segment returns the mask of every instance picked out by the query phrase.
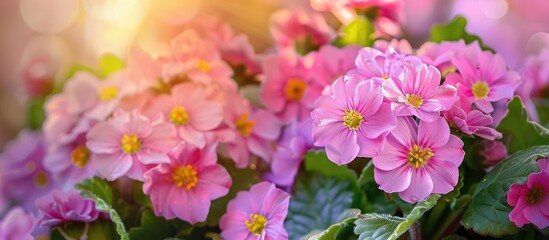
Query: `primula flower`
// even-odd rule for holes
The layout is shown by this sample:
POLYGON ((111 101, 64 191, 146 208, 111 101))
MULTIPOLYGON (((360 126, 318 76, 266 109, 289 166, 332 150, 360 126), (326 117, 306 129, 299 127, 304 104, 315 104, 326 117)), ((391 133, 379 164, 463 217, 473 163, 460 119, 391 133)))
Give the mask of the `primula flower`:
POLYGON ((483 147, 481 151, 480 150, 480 155, 484 157, 485 158, 484 162, 484 166, 489 170, 503 160, 508 156, 508 151, 506 146, 500 141, 496 141, 484 140, 483 142, 482 140, 483 147))
POLYGON ((88 132, 86 147, 93 153, 92 160, 98 171, 109 180, 114 180, 126 174, 130 177, 139 180, 143 179, 142 175, 145 170, 144 164, 157 164, 169 161, 167 154, 178 142, 175 129, 171 124, 157 121, 152 121, 136 112, 125 112, 113 117, 109 122, 102 122, 97 124, 88 132))
POLYGON ((527 58, 520 72, 521 77, 523 80, 516 92, 523 101, 530 118, 534 121, 539 121, 539 117, 536 110, 533 100, 540 98, 548 97, 549 91, 549 49, 545 49, 538 54, 527 58))
POLYGON ((249 191, 240 191, 235 198, 229 202, 226 213, 220 219, 219 224, 221 231, 221 235, 223 239, 263 239, 267 240, 288 239, 288 234, 284 227, 284 220, 287 214, 290 195, 283 191, 276 188, 274 184, 267 182, 261 182, 252 186, 249 191))
POLYGON ((468 103, 473 103, 480 110, 485 113, 491 113, 494 109, 491 103, 501 100, 507 100, 512 98, 515 90, 520 82, 520 77, 516 72, 507 70, 506 64, 501 56, 481 49, 476 41, 458 52, 452 61, 460 73, 452 73, 447 76, 446 83, 454 85, 458 88, 458 97, 466 99, 468 103))
POLYGON ((478 110, 473 110, 471 106, 467 104, 465 99, 460 99, 451 109, 443 112, 443 115, 447 120, 453 128, 456 128, 464 133, 469 135, 473 135, 481 137, 485 139, 491 140, 500 139, 502 136, 502 134, 493 128, 494 122, 492 116, 485 114, 478 110))
POLYGON ((454 42, 450 42, 444 41, 440 43, 428 42, 424 43, 416 52, 417 56, 426 64, 435 66, 441 73, 442 77, 446 77, 449 73, 453 73, 458 69, 452 64, 452 60, 455 55, 462 49, 466 47, 466 43, 462 40, 454 42))
POLYGON ((41 197, 36 200, 36 205, 40 211, 39 223, 41 226, 54 227, 67 222, 86 222, 86 223, 95 221, 99 217, 99 213, 96 207, 95 201, 91 199, 86 199, 82 197, 78 191, 74 190, 66 192, 62 192, 58 190, 53 190, 53 191, 44 196, 41 197))
POLYGON ((531 223, 541 229, 545 228, 549 226, 549 182, 546 180, 549 179, 549 171, 546 167, 546 162, 541 162, 540 166, 541 172, 530 174, 527 179, 526 184, 514 184, 510 186, 510 189, 507 195, 507 202, 510 206, 514 207, 509 214, 509 218, 516 226, 521 227, 527 224, 531 223))
POLYGON ((160 95, 153 99, 151 104, 148 109, 151 113, 147 115, 152 117, 158 113, 164 114, 177 130, 180 139, 184 141, 192 144, 200 148, 204 148, 206 143, 206 134, 218 126, 223 121, 223 112, 221 104, 217 102, 207 100, 205 94, 205 89, 200 85, 192 83, 179 84, 172 88, 171 95, 160 95))
POLYGON ((355 67, 355 60, 359 50, 361 46, 357 45, 349 45, 342 48, 338 48, 331 45, 324 45, 319 49, 317 57, 315 62, 313 66, 313 72, 317 74, 317 77, 323 86, 328 86, 332 84, 337 78, 343 75, 355 67))
POLYGON ((393 39, 390 41, 388 41, 384 39, 379 39, 374 42, 374 48, 384 52, 390 49, 391 48, 393 49, 400 54, 411 55, 415 52, 409 42, 405 39, 393 39))
POLYGON ((332 41, 335 36, 333 29, 328 24, 322 15, 315 13, 309 13, 298 10, 294 11, 284 10, 279 10, 273 14, 271 18, 270 31, 277 45, 282 48, 294 48, 298 46, 305 47, 309 50, 315 49, 332 41))
POLYGON ((450 128, 443 118, 430 122, 420 121, 419 126, 411 117, 399 117, 397 126, 388 137, 383 151, 377 156, 373 157, 375 181, 379 184, 381 189, 388 193, 397 192, 402 199, 411 203, 416 203, 426 198, 432 193, 444 194, 452 191, 457 183, 459 173, 458 168, 464 158, 463 143, 458 137, 450 134, 450 128))
POLYGON ((26 213, 22 208, 18 207, 14 207, 8 212, 0 222, 0 239, 5 240, 31 240, 35 239, 31 234, 33 230, 34 226, 34 220, 32 215, 26 213))
POLYGON ((382 52, 374 48, 365 47, 360 50, 355 61, 356 68, 350 71, 351 74, 357 74, 361 75, 365 78, 377 78, 385 80, 390 78, 394 80, 402 80, 405 68, 404 67, 405 64, 410 64, 414 66, 418 66, 422 63, 420 59, 414 56, 408 56, 401 54, 390 48, 384 52, 382 52))
POLYGON ((398 116, 415 116, 424 121, 431 122, 438 119, 441 111, 450 109, 459 98, 456 95, 456 91, 455 87, 446 84, 439 86, 441 79, 440 72, 434 67, 423 64, 417 69, 410 65, 405 65, 406 71, 402 83, 399 79, 383 81, 384 95, 389 102, 390 100, 394 113, 398 116))
POLYGON ((288 123, 294 120, 301 121, 310 117, 310 112, 314 107, 314 102, 321 94, 322 86, 316 78, 312 68, 316 55, 311 53, 303 57, 299 57, 291 50, 286 50, 281 52, 277 55, 268 57, 263 64, 265 78, 261 85, 260 96, 262 101, 269 110, 281 118, 284 123, 288 123))
POLYGON ((363 80, 355 76, 342 76, 333 83, 330 94, 321 96, 315 103, 315 108, 311 115, 314 122, 312 132, 313 139, 316 146, 325 146, 328 158, 335 163, 341 165, 351 162, 356 156, 365 157, 372 157, 377 155, 382 150, 386 135, 396 126, 396 118, 390 108, 389 103, 383 102, 383 96, 381 86, 372 80, 363 80))
POLYGON ((145 182, 143 186, 143 191, 151 197, 156 216, 162 216, 167 219, 180 218, 192 224, 206 220, 212 200, 225 196, 228 192, 232 182, 229 174, 221 165, 217 164, 217 158, 216 151, 217 144, 210 143, 205 149, 201 150, 191 145, 185 144, 178 149, 169 154, 170 162, 160 164, 145 173, 145 182))

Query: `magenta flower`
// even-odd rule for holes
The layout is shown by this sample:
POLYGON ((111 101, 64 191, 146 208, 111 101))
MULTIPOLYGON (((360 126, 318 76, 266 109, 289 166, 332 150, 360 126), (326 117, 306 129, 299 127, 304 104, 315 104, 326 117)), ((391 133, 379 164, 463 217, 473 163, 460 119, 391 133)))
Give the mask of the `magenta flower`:
POLYGON ((374 169, 374 176, 381 189, 388 193, 397 192, 402 199, 411 203, 416 203, 426 198, 432 193, 444 194, 452 191, 457 183, 459 173, 458 168, 464 158, 463 143, 458 137, 450 134, 450 128, 443 118, 430 122, 420 121, 419 125, 410 117, 400 117, 396 127, 387 138, 383 151, 377 156, 373 157, 374 169))
POLYGON ((372 80, 363 80, 355 76, 342 76, 333 83, 330 94, 321 96, 316 102, 314 111, 311 114, 313 121, 313 125, 312 134, 315 145, 321 147, 325 146, 328 158, 335 163, 341 165, 351 162, 356 156, 365 157, 371 157, 375 156, 382 150, 387 134, 396 127, 396 118, 392 111, 388 103, 383 102, 383 96, 381 86, 372 80))
POLYGON ((446 77, 450 73, 456 72, 456 67, 453 65, 452 60, 455 55, 462 49, 466 47, 464 40, 460 40, 456 42, 450 42, 444 41, 440 43, 428 42, 424 43, 417 51, 417 56, 426 64, 435 66, 441 73, 442 77, 446 77))
POLYGON ((26 213, 22 208, 18 207, 14 207, 8 212, 0 222, 0 239, 5 240, 31 240, 35 239, 31 234, 33 230, 34 226, 34 219, 31 215, 26 213))
POLYGON ((541 170, 540 172, 531 174, 528 176, 526 184, 514 184, 510 186, 510 189, 507 195, 507 202, 510 206, 514 207, 509 214, 509 218, 516 226, 521 227, 527 224, 531 223, 541 229, 545 228, 549 226, 549 182, 546 180, 549 179, 549 172, 544 166, 540 166, 541 170))
POLYGON ((290 195, 283 191, 276 188, 274 184, 267 182, 261 182, 252 186, 249 191, 240 191, 235 198, 229 202, 226 213, 221 218, 219 222, 222 238, 227 239, 261 239, 270 240, 287 239, 288 235, 283 225, 288 209, 290 195))
POLYGON ((445 117, 452 127, 456 128, 464 133, 469 135, 473 135, 481 137, 485 139, 491 140, 500 139, 503 135, 491 126, 495 125, 492 116, 485 114, 478 110, 471 110, 471 106, 466 104, 464 99, 460 99, 452 108, 448 110, 443 112, 443 116, 445 117))
POLYGON ((175 151, 169 154, 170 162, 160 164, 145 173, 145 182, 143 186, 143 191, 150 196, 154 209, 156 215, 171 219, 177 217, 192 224, 204 221, 208 214, 210 207, 211 201, 226 195, 232 183, 230 175, 221 165, 217 164, 217 158, 216 151, 217 144, 209 143, 205 149, 201 150, 191 145, 185 144, 175 151))
POLYGON ((391 102, 392 109, 397 116, 415 116, 424 121, 431 122, 438 119, 441 111, 450 109, 459 98, 456 95, 456 91, 455 87, 446 84, 439 86, 441 79, 440 72, 435 67, 422 64, 418 69, 408 64, 405 66, 406 70, 402 83, 399 79, 383 81, 384 95, 387 100, 391 102))
POLYGON ((317 74, 317 78, 321 82, 322 86, 327 86, 332 84, 335 80, 349 71, 355 67, 355 59, 361 46, 355 45, 349 45, 343 48, 338 48, 331 45, 324 45, 319 49, 317 57, 315 62, 313 66, 313 72, 317 74))
POLYGON ((546 89, 549 85, 549 49, 545 49, 537 55, 531 56, 527 58, 520 72, 521 77, 523 80, 516 92, 522 99, 531 119, 535 121, 539 121, 539 117, 536 110, 536 106, 534 104, 533 99, 542 98, 546 89))
POLYGON ((289 49, 287 49, 274 56, 267 57, 263 65, 265 77, 262 83, 260 93, 260 97, 266 108, 278 116, 285 123, 295 120, 300 121, 310 117, 310 112, 314 107, 314 101, 321 95, 322 87, 320 82, 316 79, 315 74, 312 70, 312 65, 316 57, 314 53, 309 54, 303 57, 299 57, 296 53, 289 49))
POLYGON ((489 170, 503 160, 508 156, 508 151, 506 145, 499 141, 494 141, 484 140, 483 142, 482 140, 483 146, 483 147, 481 151, 480 150, 480 155, 484 157, 485 158, 484 163, 485 167, 489 170))
POLYGON ((39 223, 41 226, 54 227, 67 222, 87 222, 85 223, 96 221, 100 214, 96 208, 95 201, 91 199, 86 199, 81 196, 79 192, 74 190, 66 192, 62 192, 58 190, 54 190, 48 194, 37 199, 36 204, 40 211, 39 223))
POLYGON ((184 141, 192 144, 200 148, 204 148, 206 143, 206 134, 210 131, 219 126, 223 119, 223 112, 221 104, 215 101, 207 101, 205 90, 202 86, 194 83, 179 84, 172 88, 171 95, 159 95, 154 99, 149 107, 150 115, 161 113, 164 114, 177 130, 180 139, 184 141))
POLYGON ((170 161, 167 154, 177 143, 176 131, 172 125, 164 122, 152 121, 136 112, 126 112, 114 117, 108 122, 102 122, 96 125, 88 132, 86 146, 92 154, 92 160, 98 171, 109 180, 113 180, 127 174, 130 177, 139 180, 143 179, 143 174, 145 170, 143 164, 156 164, 170 161))
POLYGON ((404 67, 405 64, 410 64, 414 66, 418 66, 422 63, 420 59, 414 56, 408 56, 397 52, 390 47, 385 53, 373 48, 365 47, 360 50, 355 61, 356 69, 351 70, 350 73, 355 74, 359 74, 367 78, 377 78, 385 80, 390 78, 394 80, 401 80, 403 77, 405 68, 404 67))
POLYGON ((452 62, 456 67, 459 72, 450 74, 446 77, 446 82, 455 86, 458 88, 458 96, 464 99, 469 103, 473 103, 481 111, 487 113, 491 113, 494 109, 491 103, 501 100, 511 99, 515 90, 520 82, 520 77, 516 72, 507 70, 506 64, 501 56, 487 51, 482 51, 479 46, 477 41, 460 50, 453 59, 452 62))

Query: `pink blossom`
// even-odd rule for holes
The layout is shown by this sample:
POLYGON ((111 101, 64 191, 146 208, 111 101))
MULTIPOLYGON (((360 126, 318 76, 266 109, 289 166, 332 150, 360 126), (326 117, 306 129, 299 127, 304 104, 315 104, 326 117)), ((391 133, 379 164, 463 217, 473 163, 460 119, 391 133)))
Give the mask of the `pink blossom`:
POLYGON ((332 84, 335 80, 349 71, 355 67, 355 60, 359 50, 361 46, 355 45, 349 45, 342 48, 338 48, 330 45, 324 45, 319 49, 317 57, 315 62, 313 66, 313 72, 317 74, 317 77, 323 86, 327 86, 332 84))
POLYGON ((526 184, 514 184, 510 186, 510 189, 507 195, 507 202, 510 206, 514 207, 509 214, 509 218, 516 226, 520 227, 530 223, 541 229, 545 228, 549 226, 549 184, 547 180, 549 177, 549 172, 546 168, 542 167, 540 172, 531 174, 528 176, 526 184))
POLYGON ((487 168, 489 168, 493 167, 506 158, 508 155, 507 147, 502 142, 498 141, 494 141, 484 140, 483 142, 482 140, 483 147, 480 153, 485 159, 484 163, 487 168))
POLYGON ((315 53, 311 53, 306 56, 302 57, 297 56, 292 50, 287 49, 274 56, 266 57, 263 67, 265 78, 262 83, 260 93, 260 97, 262 101, 269 110, 278 116, 285 123, 295 120, 300 121, 309 118, 312 109, 317 98, 321 95, 322 87, 312 70, 312 66, 316 57, 315 53))
POLYGON ((217 159, 216 150, 217 144, 211 142, 205 149, 201 150, 191 145, 185 144, 178 149, 169 154, 170 161, 167 163, 162 163, 153 168, 145 173, 145 183, 143 186, 143 191, 150 196, 154 209, 156 215, 171 219, 177 217, 192 224, 204 221, 208 214, 210 208, 211 200, 219 198, 227 194, 232 183, 230 175, 221 165, 217 164, 217 159))
POLYGON ((536 110, 533 100, 545 97, 543 96, 549 85, 549 49, 545 49, 537 55, 530 56, 526 59, 525 63, 520 72, 521 77, 523 81, 518 88, 516 92, 522 99, 531 119, 535 121, 539 121, 539 117, 536 110))
POLYGON ((411 117, 400 117, 396 127, 387 138, 385 146, 382 152, 373 158, 375 180, 386 193, 398 192, 400 197, 409 203, 416 203, 426 198, 432 193, 444 194, 452 191, 457 183, 459 173, 458 168, 464 159, 463 142, 457 137, 450 134, 450 128, 443 118, 430 122, 420 121, 419 126, 411 117))
POLYGON ((456 71, 456 67, 452 64, 452 60, 455 55, 462 49, 466 46, 464 40, 460 40, 455 42, 450 42, 444 41, 440 43, 426 42, 417 50, 416 54, 424 63, 435 66, 442 73, 442 77, 446 77, 448 74, 456 71))
POLYGON ((317 48, 330 42, 335 36, 335 34, 331 27, 330 28, 322 15, 315 13, 309 13, 299 10, 292 11, 286 10, 279 10, 272 15, 270 31, 275 41, 276 45, 282 48, 293 48, 297 45, 304 45, 305 43, 309 43, 313 45, 312 47, 317 48))
POLYGON ((470 135, 475 135, 489 140, 500 139, 502 136, 502 134, 493 128, 494 122, 492 117, 478 110, 472 110, 471 106, 467 104, 465 99, 460 99, 452 108, 448 110, 443 112, 443 116, 445 117, 452 127, 454 127, 458 129, 464 133, 470 135))
POLYGON ((389 103, 383 102, 383 96, 381 86, 372 80, 363 80, 355 76, 342 76, 333 83, 330 94, 321 96, 316 102, 314 111, 311 114, 313 121, 313 125, 312 134, 315 145, 321 147, 325 146, 328 158, 335 163, 341 165, 351 162, 356 156, 365 157, 372 157, 377 155, 382 149, 387 135, 396 126, 396 118, 390 108, 389 103))
POLYGON ((223 59, 233 66, 237 66, 239 65, 244 66, 248 74, 252 75, 256 75, 262 73, 261 64, 262 57, 257 55, 247 36, 242 34, 236 36, 226 43, 222 45, 221 54, 223 59))
POLYGON ((404 39, 400 39, 400 40, 394 38, 390 41, 388 41, 384 39, 380 39, 375 41, 374 44, 374 48, 384 52, 392 48, 397 52, 403 54, 407 55, 411 55, 414 53, 412 47, 408 41, 408 40, 404 39))
POLYGON ((434 67, 423 64, 417 69, 413 66, 407 64, 403 81, 390 79, 383 81, 383 93, 387 100, 391 102, 391 106, 394 112, 398 116, 415 116, 424 121, 431 122, 438 119, 441 111, 450 109, 459 98, 456 95, 456 88, 450 85, 444 84, 440 86, 441 77, 439 70, 434 67))
POLYGON ((5 240, 31 240, 35 239, 31 234, 33 230, 34 226, 34 220, 32 215, 26 213, 22 208, 18 207, 14 207, 8 212, 0 222, 0 239, 5 240))
POLYGON ((288 209, 290 195, 283 191, 276 188, 274 184, 267 182, 261 182, 252 186, 249 191, 240 191, 235 198, 229 202, 226 213, 221 218, 219 222, 222 238, 227 239, 263 239, 267 240, 288 239, 288 234, 283 225, 288 209))
POLYGON ((146 169, 145 164, 156 164, 170 161, 167 154, 177 143, 176 132, 174 127, 168 123, 157 121, 152 121, 136 112, 125 112, 113 117, 109 122, 102 122, 97 124, 88 132, 86 146, 93 155, 91 159, 99 172, 109 180, 113 180, 125 175, 138 180, 143 180, 143 173, 146 169))
POLYGON ((158 60, 154 59, 146 52, 139 48, 133 48, 130 52, 128 60, 128 65, 127 69, 128 75, 128 81, 131 81, 135 83, 138 92, 139 92, 154 86, 154 85, 158 84, 160 76, 161 70, 161 66, 158 60))
POLYGON ((74 190, 66 192, 62 192, 58 190, 53 190, 53 191, 44 196, 41 197, 36 200, 36 204, 40 211, 39 223, 41 226, 54 227, 67 222, 94 222, 99 216, 99 212, 97 211, 95 201, 91 199, 82 198, 79 192, 74 190))
POLYGON ((215 101, 211 101, 207 100, 205 90, 201 85, 194 83, 183 83, 173 87, 171 91, 171 95, 160 95, 153 99, 148 109, 148 115, 152 117, 161 112, 177 130, 180 139, 185 142, 192 144, 200 148, 204 148, 206 144, 206 136, 210 131, 219 126, 223 119, 223 112, 221 104, 215 101))
POLYGON ((452 62, 460 73, 452 73, 447 76, 446 82, 455 86, 458 88, 458 95, 469 103, 473 103, 480 110, 486 113, 491 113, 494 109, 491 103, 501 100, 507 100, 512 98, 513 94, 519 83, 520 77, 516 72, 507 70, 505 62, 501 56, 487 51, 482 51, 477 41, 463 49, 453 58, 452 62))
POLYGON ((422 63, 420 59, 414 56, 408 56, 401 54, 390 48, 386 51, 382 52, 376 49, 366 47, 361 49, 355 61, 356 69, 350 71, 350 73, 361 75, 366 78, 379 78, 380 80, 391 78, 401 80, 403 77, 405 64, 410 64, 414 66, 418 66, 422 63))

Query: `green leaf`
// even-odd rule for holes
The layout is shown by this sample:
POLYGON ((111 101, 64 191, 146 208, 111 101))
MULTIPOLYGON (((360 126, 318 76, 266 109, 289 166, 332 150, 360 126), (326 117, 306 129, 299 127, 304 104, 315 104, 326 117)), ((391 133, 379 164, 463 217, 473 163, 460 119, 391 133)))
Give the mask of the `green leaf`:
POLYGON ((326 177, 316 174, 301 174, 298 178, 295 188, 295 194, 291 199, 287 217, 284 224, 289 234, 290 239, 297 239, 302 237, 315 230, 323 230, 329 228, 332 224, 336 223, 340 214, 350 207, 354 194, 350 183, 333 177, 326 177))
POLYGON ((121 59, 116 56, 112 54, 104 54, 106 55, 102 55, 98 61, 98 65, 96 73, 101 78, 105 78, 112 74, 125 68, 125 64, 121 59))
POLYGON ((356 173, 349 169, 346 165, 340 166, 329 160, 326 155, 324 151, 309 151, 305 156, 305 170, 309 172, 316 172, 328 177, 335 177, 339 179, 352 181, 357 182, 357 177, 356 173))
POLYGON ((463 39, 467 43, 478 41, 481 48, 485 50, 489 50, 493 52, 493 50, 485 45, 479 36, 471 34, 466 31, 467 20, 462 16, 458 16, 446 24, 439 24, 432 27, 431 31, 431 35, 429 40, 435 42, 439 43, 443 41, 457 41, 463 39))
POLYGON ((192 225, 189 224, 180 220, 171 220, 169 221, 161 217, 156 217, 152 211, 148 210, 143 213, 141 220, 141 226, 139 227, 130 229, 129 235, 132 240, 162 239, 171 237, 175 237, 176 235, 182 231, 189 233, 192 229, 192 225))
POLYGON ((369 182, 374 182, 374 170, 373 161, 370 160, 363 169, 358 180, 358 185, 362 187, 363 186, 367 184, 369 182))
POLYGON ((517 232, 518 228, 509 220, 509 213, 511 209, 506 200, 506 193, 509 189, 510 185, 516 183, 524 183, 530 173, 540 170, 535 160, 540 158, 549 156, 549 146, 537 146, 516 153, 501 162, 492 169, 478 185, 472 197, 472 202, 466 210, 463 217, 462 222, 463 226, 476 232, 483 235, 491 235, 497 237, 517 232))
POLYGON ((129 236, 119 215, 116 211, 112 206, 113 202, 113 194, 112 190, 108 184, 106 180, 100 179, 99 177, 95 177, 92 179, 86 179, 81 184, 77 184, 76 188, 81 190, 82 195, 94 199, 96 202, 96 208, 100 211, 107 212, 110 216, 112 222, 116 224, 116 230, 122 240, 129 240, 129 236))
POLYGON ((375 39, 375 30, 371 22, 367 19, 363 17, 358 17, 357 19, 345 26, 342 32, 342 35, 337 38, 333 43, 335 46, 342 47, 353 44, 357 44, 364 47, 371 47, 375 39))
MULTIPOLYGON (((337 236, 347 235, 349 234, 354 235, 353 231, 354 227, 354 222, 356 218, 360 213, 360 209, 348 209, 339 216, 338 223, 332 225, 327 229, 319 233, 313 235, 307 238, 309 240, 327 240, 338 239, 337 236)), ((342 239, 349 239, 347 237, 342 239)))
POLYGON ((456 185, 452 191, 448 193, 441 196, 441 200, 448 202, 449 202, 460 196, 461 192, 461 188, 463 187, 464 183, 463 174, 459 174, 458 181, 456 185))
POLYGON ((359 235, 359 240, 368 240, 372 239, 377 240, 387 239, 392 240, 396 239, 403 234, 430 209, 435 205, 440 197, 440 194, 433 194, 425 200, 417 204, 411 212, 405 218, 382 214, 373 213, 369 214, 359 215, 355 223, 356 226, 354 230, 355 234, 359 235))
POLYGON ((508 112, 504 119, 501 122, 497 130, 503 133, 504 138, 504 142, 508 142, 508 150, 510 154, 532 146, 545 145, 549 145, 549 130, 534 122, 528 120, 528 116, 526 110, 523 106, 521 99, 519 97, 515 97, 508 105, 508 112))
POLYGON ((38 99, 33 99, 28 103, 27 112, 27 123, 30 129, 40 129, 45 118, 45 114, 44 109, 45 98, 36 98, 38 99))

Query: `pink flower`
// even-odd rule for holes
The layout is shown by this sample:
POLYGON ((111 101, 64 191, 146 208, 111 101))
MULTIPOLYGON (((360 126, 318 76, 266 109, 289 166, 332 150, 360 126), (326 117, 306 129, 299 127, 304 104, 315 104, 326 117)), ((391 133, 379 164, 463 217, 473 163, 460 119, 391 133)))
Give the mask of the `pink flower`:
POLYGON ((493 118, 489 115, 485 114, 478 110, 471 110, 471 106, 466 103, 464 99, 460 99, 451 109, 443 112, 443 116, 445 117, 452 127, 454 127, 466 134, 478 136, 489 140, 500 139, 502 136, 502 134, 493 128, 494 123, 493 118))
POLYGON ((98 171, 109 180, 114 180, 126 174, 130 177, 138 180, 142 180, 145 169, 145 164, 156 164, 170 161, 167 154, 177 143, 176 133, 175 129, 171 124, 163 122, 152 121, 136 112, 126 112, 114 117, 108 122, 102 122, 97 124, 88 132, 86 147, 93 153, 92 160, 98 171))
POLYGON ((452 60, 455 55, 462 49, 466 46, 464 40, 460 40, 456 42, 450 42, 444 41, 440 43, 428 42, 424 43, 416 52, 417 56, 426 64, 435 66, 442 73, 442 77, 446 77, 448 74, 456 71, 456 67, 452 64, 452 60))
POLYGON ((349 71, 355 67, 355 60, 359 50, 361 46, 355 45, 349 45, 343 48, 339 48, 329 45, 324 45, 319 49, 317 57, 315 62, 313 66, 313 72, 317 74, 317 77, 323 86, 327 86, 332 84, 335 80, 349 71))
POLYGON ((222 58, 233 66, 244 66, 247 74, 254 75, 260 74, 262 71, 261 66, 261 62, 262 58, 256 54, 254 49, 246 35, 241 34, 236 36, 226 43, 220 45, 221 49, 222 58))
POLYGON ((227 239, 261 239, 270 240, 287 239, 288 235, 283 225, 288 209, 290 195, 283 191, 276 188, 274 184, 267 182, 262 182, 252 186, 249 191, 240 191, 235 198, 229 202, 226 213, 221 218, 219 222, 222 238, 227 239))
POLYGON ((151 87, 152 87, 159 82, 161 68, 160 64, 158 60, 154 59, 146 52, 139 48, 131 49, 128 60, 128 65, 127 69, 129 78, 128 81, 134 82, 138 91, 142 91, 151 87))
POLYGON ((504 60, 500 55, 492 53, 488 51, 482 51, 479 46, 477 41, 463 49, 455 56, 452 62, 456 67, 459 72, 450 74, 446 77, 446 82, 455 86, 458 88, 458 97, 465 99, 469 103, 473 103, 480 110, 486 113, 491 113, 494 109, 491 103, 501 100, 511 99, 515 90, 519 83, 520 77, 516 72, 507 70, 504 60))
POLYGON ((405 66, 406 70, 403 81, 390 79, 383 81, 384 92, 384 96, 391 102, 391 106, 397 116, 415 116, 424 121, 431 122, 438 119, 441 111, 450 109, 459 98, 456 95, 456 91, 455 87, 446 84, 439 86, 441 79, 440 72, 435 67, 422 64, 418 69, 408 64, 405 66))
POLYGON ((32 215, 26 213, 22 208, 18 207, 14 207, 8 212, 0 222, 0 239, 5 240, 31 240, 35 239, 31 234, 33 230, 34 222, 32 215))
POLYGON ((169 154, 170 162, 160 164, 145 173, 145 183, 143 186, 143 191, 150 196, 153 204, 155 214, 170 219, 177 217, 192 224, 204 221, 208 214, 211 201, 226 195, 232 183, 231 178, 227 171, 220 165, 216 163, 217 159, 216 150, 217 144, 209 144, 205 149, 201 150, 191 145, 183 144, 177 150, 169 154))
POLYGON ((506 158, 508 155, 507 147, 502 142, 498 141, 492 141, 484 140, 483 142, 482 140, 483 146, 483 147, 480 153, 485 159, 484 163, 487 168, 491 168, 493 167, 506 158))
POLYGON ((394 38, 390 41, 388 41, 384 39, 380 39, 375 41, 374 44, 374 48, 384 52, 392 48, 397 52, 403 54, 407 55, 411 55, 414 53, 412 47, 409 42, 405 39, 401 39, 399 40, 395 38, 394 38))
POLYGON ((312 134, 315 145, 320 147, 325 146, 328 158, 335 163, 341 165, 351 162, 356 156, 365 157, 372 157, 377 155, 382 149, 387 135, 396 126, 396 118, 392 111, 388 103, 383 102, 383 96, 381 86, 372 80, 363 80, 355 76, 342 76, 333 83, 330 94, 321 96, 316 102, 314 111, 311 114, 313 121, 313 125, 312 134))
POLYGON ((350 73, 354 73, 362 75, 366 78, 372 78, 374 77, 382 79, 402 79, 403 77, 405 64, 411 64, 414 66, 418 66, 422 63, 420 59, 414 56, 408 56, 401 54, 390 48, 386 51, 382 52, 376 49, 367 47, 361 49, 355 61, 356 69, 351 70, 350 73))
POLYGON ((86 222, 86 223, 95 221, 99 217, 99 213, 96 208, 95 200, 82 198, 79 192, 74 190, 66 192, 62 192, 58 190, 54 190, 48 194, 37 199, 36 204, 40 211, 40 218, 39 223, 41 226, 54 227, 67 222, 86 222))
POLYGON ((208 132, 219 126, 223 119, 223 112, 221 104, 215 101, 211 101, 207 100, 205 90, 202 86, 195 83, 185 83, 179 84, 172 88, 171 95, 160 95, 153 99, 151 104, 148 108, 149 116, 152 117, 161 112, 177 130, 180 139, 184 141, 192 144, 200 148, 204 148, 206 144, 206 136, 208 132))
POLYGON ((521 77, 523 80, 516 92, 522 99, 530 117, 533 121, 539 121, 539 117, 536 110, 533 100, 543 97, 545 91, 549 86, 549 49, 545 49, 537 55, 531 56, 526 59, 525 63, 520 72, 521 77))
POLYGON ((457 137, 450 134, 450 128, 443 118, 430 122, 420 121, 419 126, 411 117, 400 117, 396 127, 387 138, 385 146, 382 152, 373 158, 375 180, 386 193, 398 192, 400 197, 407 202, 416 203, 426 198, 432 193, 444 194, 452 191, 457 183, 459 173, 458 168, 464 159, 463 142, 457 137))
POLYGON ((281 118, 284 123, 288 123, 294 120, 300 121, 310 117, 310 112, 314 107, 315 100, 321 95, 322 87, 319 82, 315 77, 315 73, 312 70, 312 65, 316 56, 312 53, 302 57, 298 57, 294 51, 288 49, 281 52, 277 55, 268 57, 263 64, 265 78, 262 83, 260 95, 262 101, 269 110, 281 118))
POLYGON ((321 46, 330 42, 335 36, 335 34, 331 27, 330 28, 322 15, 315 13, 309 13, 299 10, 294 11, 284 10, 279 10, 272 15, 270 31, 277 45, 281 48, 293 48, 297 45, 303 45, 307 43, 314 45, 310 46, 316 49, 321 46))
POLYGON ((510 219, 516 226, 521 227, 527 224, 531 223, 540 229, 545 228, 549 226, 549 182, 546 181, 549 179, 549 171, 541 165, 541 172, 531 174, 528 176, 526 184, 514 184, 510 186, 510 189, 507 195, 507 202, 510 206, 514 207, 509 214, 510 219))

